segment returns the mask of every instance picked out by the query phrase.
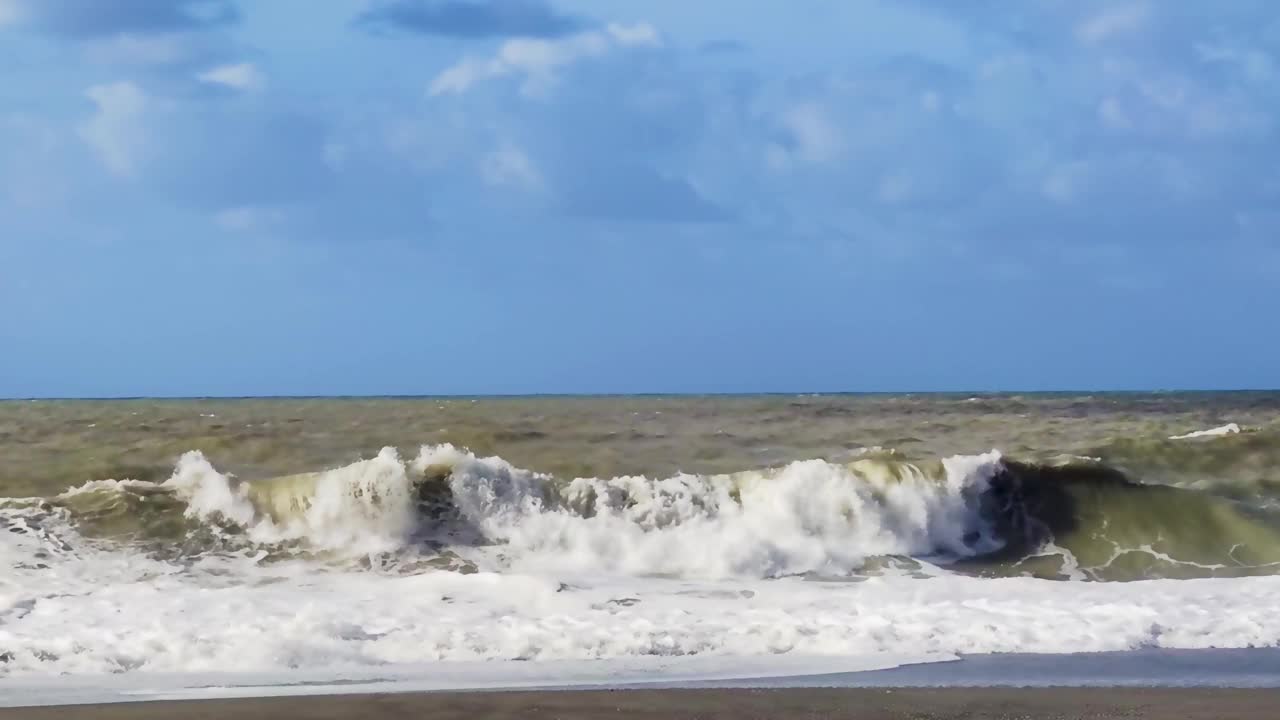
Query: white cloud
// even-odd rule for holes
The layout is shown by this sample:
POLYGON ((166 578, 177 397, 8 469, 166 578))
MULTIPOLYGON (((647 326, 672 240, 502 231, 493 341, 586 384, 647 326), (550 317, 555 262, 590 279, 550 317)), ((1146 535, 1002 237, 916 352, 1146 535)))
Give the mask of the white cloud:
POLYGON ((789 145, 773 144, 767 148, 766 160, 773 169, 785 169, 797 164, 822 164, 832 161, 844 150, 845 144, 842 133, 830 120, 824 108, 816 103, 801 103, 790 108, 781 116, 781 124, 786 131, 790 141, 789 145))
POLYGON ((1099 118, 1106 127, 1116 130, 1127 130, 1133 128, 1133 123, 1129 116, 1118 99, 1114 97, 1106 97, 1099 103, 1097 111, 1099 118))
POLYGON ((1082 161, 1072 161, 1054 168, 1042 182, 1041 191, 1048 198, 1060 204, 1072 203, 1078 196, 1087 180, 1090 169, 1089 165, 1082 161))
POLYGON ((286 213, 282 209, 265 206, 254 206, 250 205, 226 208, 216 213, 214 219, 217 225, 225 230, 246 233, 263 231, 282 224, 286 218, 286 213))
POLYGON ((1096 109, 1099 120, 1110 130, 1201 140, 1219 139, 1230 136, 1263 138, 1269 134, 1273 125, 1272 114, 1259 102, 1257 93, 1234 92, 1232 88, 1203 82, 1193 74, 1151 69, 1130 61, 1110 60, 1103 64, 1107 82, 1114 86, 1113 91, 1101 100, 1096 109))
POLYGON ((498 61, 481 61, 469 58, 454 65, 439 73, 432 82, 429 91, 432 96, 449 93, 463 93, 478 80, 492 73, 487 70, 489 66, 498 61))
POLYGON ((1137 31, 1145 26, 1150 16, 1149 9, 1146 4, 1133 4, 1121 6, 1112 7, 1094 15, 1076 27, 1076 35, 1083 42, 1091 44, 1101 43, 1115 36, 1137 31))
POLYGON ((16 0, 0 0, 0 27, 18 22, 21 18, 21 8, 16 0))
POLYGON ((97 106, 94 115, 77 129, 81 139, 92 148, 109 171, 120 176, 132 176, 136 170, 137 157, 143 146, 145 134, 141 121, 147 106, 147 99, 143 91, 130 82, 121 81, 115 83, 96 85, 89 88, 85 94, 97 106))
POLYGON ((485 155, 480 164, 480 172, 483 179, 490 185, 501 187, 515 187, 525 189, 536 189, 542 187, 542 178, 527 155, 519 148, 512 146, 504 146, 485 155))
POLYGON ((1249 48, 1236 48, 1224 45, 1196 44, 1195 49, 1202 62, 1228 65, 1237 67, 1242 70, 1247 78, 1256 82, 1270 82, 1276 73, 1275 63, 1267 53, 1249 48))
POLYGON ((230 64, 216 67, 197 75, 197 79, 204 83, 218 85, 228 88, 241 91, 253 91, 263 89, 266 83, 265 76, 251 63, 245 63, 230 64))
POLYGON ((661 40, 655 28, 646 23, 638 23, 630 26, 612 23, 607 26, 606 30, 621 46, 656 46, 661 44, 661 40))
POLYGON ((477 82, 489 78, 520 74, 525 80, 522 90, 528 95, 540 92, 554 83, 556 71, 581 59, 599 56, 618 48, 660 46, 661 40, 656 30, 648 24, 640 23, 633 25, 610 24, 602 30, 594 30, 578 33, 561 39, 515 38, 504 42, 491 58, 467 58, 439 73, 431 83, 428 93, 435 95, 466 92, 477 82))

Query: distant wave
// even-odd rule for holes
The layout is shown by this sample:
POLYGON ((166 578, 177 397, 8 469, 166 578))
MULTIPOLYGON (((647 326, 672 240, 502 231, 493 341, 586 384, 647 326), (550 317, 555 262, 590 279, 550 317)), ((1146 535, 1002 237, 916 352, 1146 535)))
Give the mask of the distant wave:
POLYGON ((1235 423, 1229 423, 1227 424, 1209 429, 1194 431, 1186 434, 1170 436, 1169 439, 1174 440, 1179 440, 1206 437, 1214 437, 1242 433, 1241 427, 1235 423))

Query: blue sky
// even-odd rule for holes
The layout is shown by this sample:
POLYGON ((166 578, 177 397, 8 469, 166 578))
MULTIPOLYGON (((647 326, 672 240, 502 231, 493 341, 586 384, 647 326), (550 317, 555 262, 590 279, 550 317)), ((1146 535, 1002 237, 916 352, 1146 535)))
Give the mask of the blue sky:
POLYGON ((0 396, 1199 388, 1280 387, 1280 13, 1270 1, 862 0, 627 2, 620 0, 330 0, 0 0, 0 396))

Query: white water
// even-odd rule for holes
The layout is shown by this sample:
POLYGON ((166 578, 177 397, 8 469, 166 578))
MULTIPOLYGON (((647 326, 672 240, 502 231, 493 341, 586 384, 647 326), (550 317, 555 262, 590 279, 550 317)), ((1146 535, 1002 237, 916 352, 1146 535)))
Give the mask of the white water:
POLYGON ((187 501, 186 515, 207 520, 223 519, 244 528, 252 541, 263 544, 304 539, 310 547, 356 555, 391 551, 406 544, 415 527, 415 502, 408 472, 393 448, 384 448, 375 458, 325 472, 274 479, 268 492, 254 492, 254 487, 217 472, 200 452, 189 452, 181 458, 173 475, 163 486, 173 488, 187 501))
POLYGON ((1169 439, 1176 440, 1191 439, 1205 437, 1214 437, 1240 433, 1242 429, 1237 423, 1229 423, 1228 424, 1212 428, 1190 432, 1185 434, 1170 436, 1169 439))
MULTIPOLYGON (((185 456, 166 486, 186 499, 189 516, 238 525, 258 544, 292 540, 345 558, 410 549, 425 531, 414 513, 413 479, 440 465, 451 468, 450 491, 473 539, 452 547, 482 569, 475 574, 435 571, 396 575, 313 558, 266 562, 257 550, 163 562, 119 544, 94 543, 78 534, 67 517, 24 502, 0 506, 0 589, 0 675, 11 679, 58 673, 346 672, 418 667, 426 663, 505 660, 568 661, 665 657, 725 658, 726 668, 743 658, 913 656, 1000 652, 1072 652, 1128 649, 1273 646, 1280 644, 1279 577, 1115 583, 1065 583, 1022 578, 995 580, 954 575, 932 566, 932 577, 890 575, 853 582, 819 582, 779 576, 805 572, 847 574, 870 555, 954 556, 974 552, 964 535, 984 531, 973 510, 973 497, 999 469, 999 454, 948 459, 940 479, 907 467, 899 480, 884 475, 875 463, 800 462, 772 472, 703 477, 583 479, 556 485, 544 476, 441 445, 404 464, 390 450, 354 466, 254 486, 220 474, 196 453, 185 456)), ((109 482, 71 492, 111 490, 109 482)))
POLYGON ((939 483, 912 466, 901 466, 906 476, 896 480, 884 474, 884 465, 859 461, 846 466, 816 460, 793 463, 776 471, 713 476, 682 475, 656 480, 643 477, 579 478, 562 487, 552 487, 547 477, 514 467, 499 458, 478 458, 447 445, 425 449, 414 465, 420 468, 441 464, 452 468, 450 484, 453 501, 465 517, 489 539, 502 542, 502 567, 526 571, 680 576, 693 578, 768 577, 809 572, 842 576, 861 567, 866 557, 878 555, 969 555, 999 547, 988 535, 967 546, 965 534, 987 530, 975 511, 977 499, 1001 465, 998 453, 944 460, 945 478, 939 483))
POLYGON ((111 675, 29 676, 0 679, 0 707, 215 698, 416 692, 451 690, 618 687, 639 685, 680 686, 711 684, 735 687, 782 679, 802 683, 836 682, 858 673, 924 663, 944 663, 956 660, 956 656, 881 654, 850 657, 787 655, 746 657, 702 656, 646 656, 570 661, 475 661, 414 663, 345 670, 298 670, 255 672, 124 673, 111 675))
POLYGON ((978 498, 1002 465, 999 453, 947 458, 938 479, 909 464, 895 465, 902 477, 892 477, 888 465, 867 460, 841 465, 818 460, 797 462, 775 470, 706 476, 579 478, 562 484, 545 475, 512 466, 499 457, 480 458, 449 445, 425 447, 414 461, 402 463, 393 449, 386 448, 375 458, 325 472, 291 476, 249 485, 218 473, 198 451, 186 454, 165 486, 187 501, 187 516, 237 525, 258 545, 299 539, 310 547, 352 556, 397 551, 429 535, 448 544, 459 531, 479 538, 454 549, 486 569, 545 572, 680 576, 692 578, 767 577, 804 573, 846 575, 860 568, 867 557, 884 555, 962 557, 999 548, 976 511, 978 498), (464 523, 462 528, 421 526, 413 481, 431 473, 434 467, 449 470, 448 492, 464 523))

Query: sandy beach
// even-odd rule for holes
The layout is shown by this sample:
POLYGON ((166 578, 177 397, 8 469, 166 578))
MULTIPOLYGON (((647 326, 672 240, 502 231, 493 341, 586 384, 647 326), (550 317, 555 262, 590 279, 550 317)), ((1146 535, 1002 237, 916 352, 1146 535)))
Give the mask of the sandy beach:
POLYGON ((234 718, 238 720, 380 720, 394 718, 421 718, 425 720, 468 720, 472 718, 539 718, 573 720, 580 718, 685 718, 746 720, 752 718, 856 718, 860 720, 979 718, 1047 718, 1060 719, 1149 718, 1155 720, 1258 720, 1275 717, 1280 704, 1280 690, 1064 688, 1026 689, 999 688, 871 689, 798 688, 794 689, 728 689, 426 693, 258 698, 0 709, 0 720, 156 720, 179 717, 195 720, 234 718))

